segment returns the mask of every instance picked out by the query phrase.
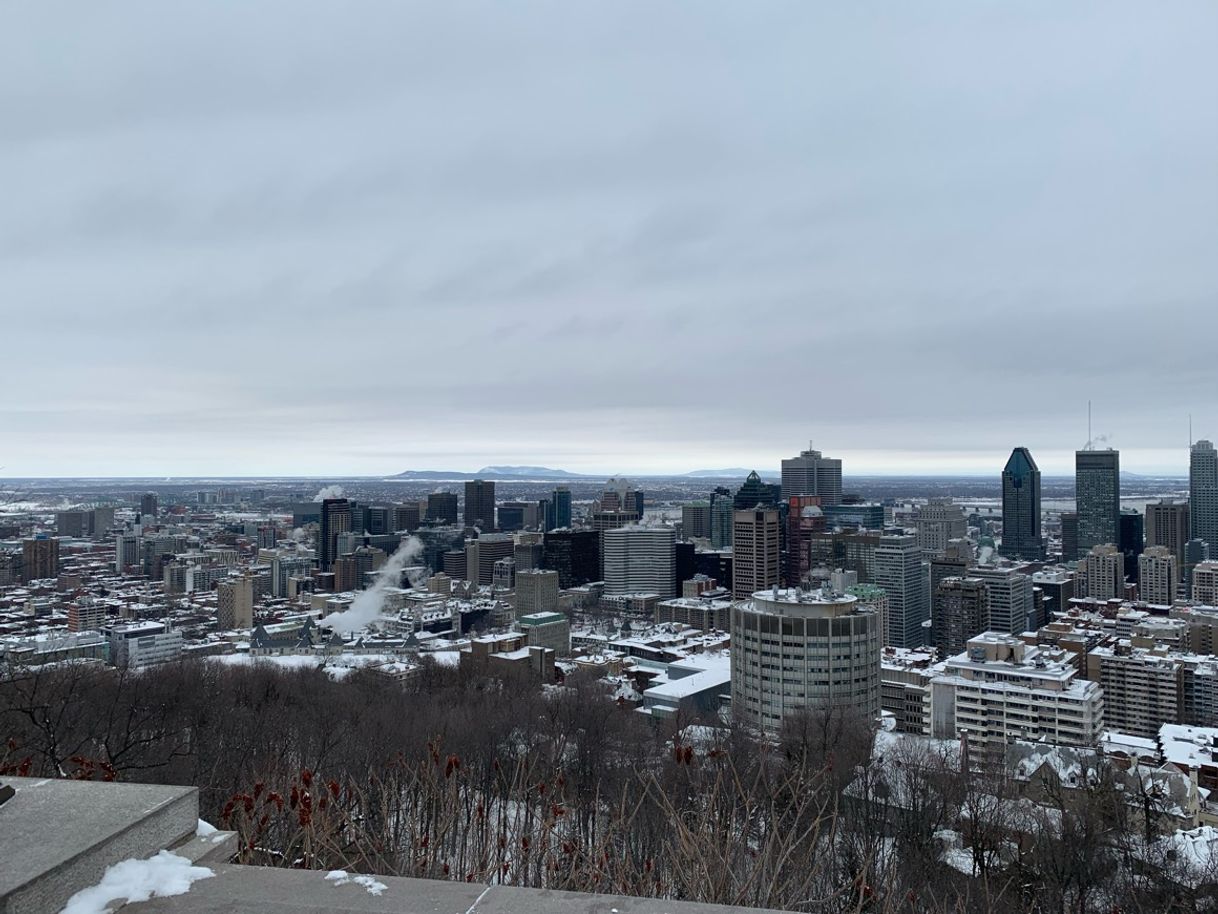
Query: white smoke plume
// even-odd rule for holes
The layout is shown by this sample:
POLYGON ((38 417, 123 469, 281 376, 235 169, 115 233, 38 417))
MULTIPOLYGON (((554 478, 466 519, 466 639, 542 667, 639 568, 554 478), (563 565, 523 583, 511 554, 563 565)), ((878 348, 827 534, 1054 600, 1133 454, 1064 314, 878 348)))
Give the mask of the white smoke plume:
POLYGON ((340 486, 336 485, 330 485, 322 488, 313 498, 313 502, 321 502, 326 499, 343 497, 344 493, 344 489, 340 486))
POLYGON ((322 619, 320 624, 339 632, 352 632, 361 630, 381 617, 386 588, 399 586, 402 570, 420 557, 425 549, 423 542, 416 537, 412 536, 403 540, 401 545, 380 569, 372 585, 367 589, 358 593, 348 610, 330 615, 322 619))

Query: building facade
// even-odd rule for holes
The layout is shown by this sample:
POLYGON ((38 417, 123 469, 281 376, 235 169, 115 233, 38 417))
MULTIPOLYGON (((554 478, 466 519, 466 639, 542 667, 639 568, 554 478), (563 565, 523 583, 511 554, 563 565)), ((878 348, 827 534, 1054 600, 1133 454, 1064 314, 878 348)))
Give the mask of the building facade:
POLYGON ((780 570, 780 532, 779 511, 771 508, 756 508, 748 510, 735 510, 734 515, 733 546, 733 595, 735 599, 744 599, 754 592, 776 586, 779 582, 780 570))
POLYGON ((1119 543, 1120 487, 1119 451, 1111 449, 1096 450, 1086 449, 1076 452, 1076 506, 1078 518, 1078 554, 1067 559, 1085 556, 1094 546, 1119 543))
POLYGON ((1042 507, 1041 494, 1041 473, 1029 450, 1024 447, 1016 447, 1012 452, 1002 472, 1002 507, 1003 529, 1000 552, 1008 557, 1034 561, 1043 559, 1045 551, 1041 522, 1042 507))
POLYGON ((781 497, 784 501, 793 496, 820 496, 822 505, 838 505, 842 498, 842 463, 840 459, 825 458, 820 451, 810 449, 802 451, 797 457, 781 460, 781 497))

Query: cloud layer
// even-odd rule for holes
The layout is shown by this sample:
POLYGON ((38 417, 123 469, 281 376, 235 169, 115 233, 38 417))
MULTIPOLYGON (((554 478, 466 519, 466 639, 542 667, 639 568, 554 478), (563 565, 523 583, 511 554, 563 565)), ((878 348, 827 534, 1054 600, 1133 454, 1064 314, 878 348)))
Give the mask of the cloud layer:
POLYGON ((6 475, 352 474, 519 463, 640 472, 775 462, 807 440, 850 461, 847 471, 997 469, 1014 443, 1048 454, 1047 471, 1085 440, 1086 400, 1131 470, 1182 469, 1189 411, 1199 434, 1218 435, 1218 368, 1209 341, 1218 304, 1218 56, 1218 6, 1206 0, 1147 9, 1143 3, 981 4, 957 0, 899 5, 779 3, 294 3, 15 5, 0 13, 0 307, 3 311, 0 461, 6 475))

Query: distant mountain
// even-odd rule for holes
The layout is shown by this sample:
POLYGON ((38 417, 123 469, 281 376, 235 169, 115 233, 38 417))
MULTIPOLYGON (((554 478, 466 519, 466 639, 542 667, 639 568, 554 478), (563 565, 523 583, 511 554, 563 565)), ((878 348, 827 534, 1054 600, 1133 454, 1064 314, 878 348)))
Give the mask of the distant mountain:
MULTIPOLYGON (((706 469, 696 470, 683 474, 683 478, 724 478, 747 477, 752 469, 736 467, 738 468, 706 469)), ((764 477, 768 476, 776 478, 781 474, 765 471, 758 471, 760 475, 764 477)))
POLYGON ((508 466, 491 466, 485 467, 478 471, 478 476, 550 478, 576 478, 582 475, 559 469, 535 466, 508 466))
POLYGON ((410 470, 398 474, 391 478, 424 481, 436 480, 455 481, 481 479, 568 479, 585 478, 580 475, 559 469, 529 466, 487 466, 474 473, 458 471, 410 470))

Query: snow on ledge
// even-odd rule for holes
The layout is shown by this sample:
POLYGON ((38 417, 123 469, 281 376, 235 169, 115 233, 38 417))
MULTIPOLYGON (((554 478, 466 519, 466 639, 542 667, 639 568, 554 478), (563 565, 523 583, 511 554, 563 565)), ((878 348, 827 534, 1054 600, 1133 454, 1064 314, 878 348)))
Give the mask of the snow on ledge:
POLYGON ((327 873, 325 879, 334 883, 335 887, 350 883, 363 887, 370 895, 379 896, 387 889, 387 885, 367 875, 353 875, 341 870, 335 870, 327 873))
POLYGON ((100 883, 79 891, 69 899, 61 914, 106 914, 111 902, 119 901, 125 904, 145 901, 151 898, 181 895, 187 893, 195 881, 215 876, 214 870, 204 867, 194 866, 188 859, 163 850, 156 855, 145 860, 133 859, 124 860, 107 868, 100 883))

